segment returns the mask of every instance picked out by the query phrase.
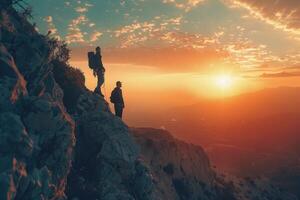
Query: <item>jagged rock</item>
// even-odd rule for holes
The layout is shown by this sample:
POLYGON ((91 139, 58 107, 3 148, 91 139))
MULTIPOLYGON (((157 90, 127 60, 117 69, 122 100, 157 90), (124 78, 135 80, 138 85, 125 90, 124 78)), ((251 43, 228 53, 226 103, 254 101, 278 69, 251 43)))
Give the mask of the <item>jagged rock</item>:
MULTIPOLYGON (((0 98, 1 112, 0 123, 1 127, 0 172, 1 179, 0 183, 1 199, 27 200, 32 199, 63 199, 67 176, 71 167, 72 155, 75 142, 74 133, 74 121, 64 108, 71 102, 63 101, 63 92, 52 74, 54 64, 60 64, 52 61, 52 52, 48 44, 48 38, 42 36, 35 32, 33 27, 16 12, 9 2, 5 1, 8 5, 3 7, 5 0, 0 0, 1 4, 0 11, 0 36, 2 42, 0 60, 1 61, 0 88, 4 95, 0 98)), ((77 105, 73 117, 76 123, 77 144, 73 170, 69 180, 69 198, 86 199, 152 199, 153 191, 152 179, 143 163, 138 160, 138 150, 129 133, 128 127, 111 113, 107 102, 101 97, 90 92, 83 86, 79 91, 80 96, 73 104, 77 105)), ((69 87, 63 87, 66 91, 69 87)))
POLYGON ((89 91, 87 91, 79 97, 77 104, 77 110, 76 108, 77 113, 75 114, 81 115, 86 114, 93 111, 97 111, 110 112, 110 109, 107 102, 105 101, 103 97, 95 94, 89 91))
POLYGON ((154 129, 144 129, 133 129, 131 130, 135 137, 136 142, 139 144, 144 160, 150 168, 155 180, 157 189, 159 192, 162 199, 187 199, 191 200, 195 199, 206 199, 203 193, 203 186, 205 185, 208 187, 212 186, 214 179, 214 173, 210 166, 208 158, 204 151, 201 147, 183 142, 175 139, 166 131, 154 129))
POLYGON ((0 88, 1 92, 0 105, 0 199, 28 200, 49 199, 65 199, 64 192, 67 178, 71 165, 73 148, 75 143, 73 119, 66 112, 62 102, 63 92, 56 83, 51 72, 51 65, 48 64, 49 60, 49 49, 46 39, 37 33, 32 31, 31 25, 22 19, 12 7, 8 7, 9 12, 1 7, 0 10, 0 28, 1 34, 0 55, 0 88), (21 45, 15 47, 14 41, 18 41, 21 45))
POLYGON ((68 193, 69 198, 114 200, 115 199, 152 199, 153 191, 153 185, 152 180, 143 164, 138 159, 138 150, 136 145, 130 135, 128 127, 118 118, 111 113, 107 104, 104 99, 97 95, 88 92, 81 96, 78 102, 76 118, 76 132, 77 142, 74 166, 71 174, 69 178, 68 193))
POLYGON ((16 66, 14 61, 12 57, 8 52, 6 48, 3 44, 0 43, 0 79, 1 77, 0 84, 1 95, 0 100, 0 111, 7 111, 11 109, 12 109, 14 103, 17 101, 20 96, 24 96, 27 95, 26 82, 16 66))
POLYGON ((260 200, 271 199, 296 200, 297 198, 270 185, 268 181, 247 179, 245 180, 231 176, 225 175, 220 175, 215 173, 210 166, 208 158, 206 154, 201 147, 183 142, 172 137, 167 131, 148 128, 132 128, 131 131, 140 147, 142 156, 150 169, 150 174, 153 174, 155 181, 155 189, 160 199, 173 200, 233 200, 260 200))

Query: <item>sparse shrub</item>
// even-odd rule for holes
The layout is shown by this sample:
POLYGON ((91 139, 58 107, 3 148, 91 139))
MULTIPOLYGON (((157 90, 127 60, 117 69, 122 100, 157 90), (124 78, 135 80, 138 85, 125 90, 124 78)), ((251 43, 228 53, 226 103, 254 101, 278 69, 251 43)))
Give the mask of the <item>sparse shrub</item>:
POLYGON ((69 113, 74 113, 76 107, 77 101, 79 97, 85 89, 85 78, 83 73, 81 70, 71 67, 68 63, 70 56, 70 51, 66 43, 55 38, 48 38, 48 42, 52 56, 53 73, 56 81, 60 86, 63 90, 64 94, 63 102, 66 108, 69 113))
POLYGON ((72 67, 65 63, 61 62, 57 60, 53 60, 55 61, 52 61, 53 67, 53 71, 54 77, 57 83, 59 84, 62 89, 64 93, 63 102, 66 108, 69 113, 74 113, 79 96, 81 95, 85 88, 85 78, 82 72, 78 69, 72 67))
POLYGON ((68 48, 67 44, 63 41, 61 41, 55 38, 48 38, 48 43, 50 47, 52 54, 53 60, 56 60, 63 63, 68 63, 68 62, 70 58, 70 50, 68 48))

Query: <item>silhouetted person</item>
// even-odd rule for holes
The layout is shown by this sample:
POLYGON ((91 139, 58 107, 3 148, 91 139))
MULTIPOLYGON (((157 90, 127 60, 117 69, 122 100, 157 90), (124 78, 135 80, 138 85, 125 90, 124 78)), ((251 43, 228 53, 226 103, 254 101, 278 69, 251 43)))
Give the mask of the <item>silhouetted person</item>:
POLYGON ((88 54, 89 62, 89 66, 93 71, 93 75, 96 76, 97 76, 97 85, 94 91, 96 93, 103 96, 102 92, 101 91, 101 87, 104 83, 104 77, 105 69, 102 62, 101 50, 99 46, 98 48, 97 46, 95 54, 94 52, 89 52, 88 54))
POLYGON ((122 83, 119 81, 116 82, 116 87, 114 89, 111 94, 110 101, 114 104, 115 114, 117 116, 121 118, 122 118, 123 110, 125 106, 124 103, 121 87, 122 87, 122 83))

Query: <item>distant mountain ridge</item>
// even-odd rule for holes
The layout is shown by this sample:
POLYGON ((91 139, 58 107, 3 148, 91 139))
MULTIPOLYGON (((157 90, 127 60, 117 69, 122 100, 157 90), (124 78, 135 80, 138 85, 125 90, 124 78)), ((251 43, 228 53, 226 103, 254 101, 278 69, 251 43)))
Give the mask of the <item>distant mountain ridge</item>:
POLYGON ((300 149, 298 144, 300 140, 299 132, 300 128, 299 120, 300 118, 300 109, 299 105, 300 93, 300 87, 279 87, 281 88, 265 89, 260 91, 227 98, 220 100, 206 100, 190 106, 175 108, 167 113, 165 119, 176 119, 176 122, 161 122, 161 124, 168 124, 164 127, 171 131, 179 138, 204 146, 212 162, 219 170, 223 170, 238 175, 258 176, 262 174, 271 177, 275 177, 281 176, 282 170, 286 171, 290 178, 286 178, 282 183, 276 178, 276 184, 283 185, 286 189, 290 188, 295 193, 299 194, 295 188, 300 185, 299 172, 299 161, 300 149), (292 173, 298 178, 298 181, 291 177, 292 173))

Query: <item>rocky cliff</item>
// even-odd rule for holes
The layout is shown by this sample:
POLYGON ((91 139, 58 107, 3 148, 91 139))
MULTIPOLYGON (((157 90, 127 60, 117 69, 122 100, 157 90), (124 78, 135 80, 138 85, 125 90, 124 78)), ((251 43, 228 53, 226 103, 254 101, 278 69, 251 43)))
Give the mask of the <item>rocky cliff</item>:
POLYGON ((139 161, 137 147, 130 136, 128 127, 111 113, 107 104, 103 98, 90 92, 81 83, 71 82, 77 72, 71 69, 65 62, 62 51, 64 47, 60 42, 37 33, 34 28, 23 15, 15 10, 11 1, 1 0, 0 15, 1 38, 0 45, 0 88, 1 92, 0 103, 0 199, 30 200, 37 199, 125 199, 153 199, 153 184, 145 166, 139 161), (74 94, 71 100, 66 98, 65 94, 74 94), (60 74, 64 69, 66 76, 61 78, 60 74))
POLYGON ((71 161, 75 140, 74 130, 75 126, 74 121, 71 116, 67 113, 62 102, 63 92, 54 79, 51 72, 51 51, 47 42, 46 38, 38 34, 30 24, 18 13, 11 7, 8 1, 1 1, 0 14, 0 28, 1 33, 0 50, 0 89, 1 93, 0 102, 0 199, 63 199, 67 178, 71 165, 71 161))
MULTIPOLYGON (((133 129, 135 141, 131 134, 131 130, 118 118, 112 114, 105 99, 85 89, 83 74, 67 65, 68 51, 63 43, 39 34, 22 13, 15 11, 12 0, 0 0, 0 154, 0 200, 61 200, 65 199, 76 200, 140 200, 207 199, 233 199, 237 197, 236 185, 218 177, 211 168, 205 152, 198 146, 187 144, 175 139, 169 134, 157 130, 139 129, 133 129)), ((293 199, 274 189, 266 189, 265 194, 256 199, 266 199, 266 195, 274 195, 269 198, 277 196, 281 199, 293 199)))
POLYGON ((243 178, 234 177, 227 174, 220 174, 215 172, 210 165, 208 157, 201 147, 181 141, 173 137, 167 131, 149 128, 132 128, 131 131, 135 138, 135 140, 139 145, 142 157, 149 168, 156 186, 158 195, 161 199, 184 200, 262 200, 266 199, 275 200, 296 200, 296 197, 281 190, 270 184, 268 180, 264 178, 257 179, 253 179, 249 177, 243 178))

